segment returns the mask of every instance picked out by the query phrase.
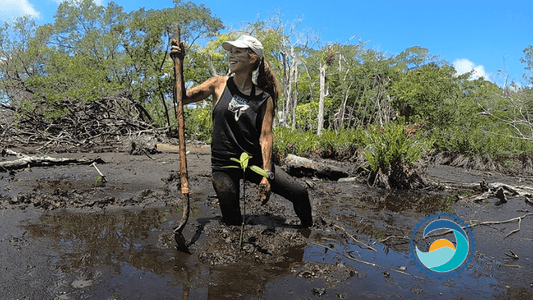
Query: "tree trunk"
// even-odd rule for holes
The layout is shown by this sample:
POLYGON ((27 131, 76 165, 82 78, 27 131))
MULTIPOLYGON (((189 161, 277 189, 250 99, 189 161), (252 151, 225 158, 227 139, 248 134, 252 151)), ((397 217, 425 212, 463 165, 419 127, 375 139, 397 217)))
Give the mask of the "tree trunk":
POLYGON ((282 81, 283 87, 283 105, 280 116, 279 121, 281 126, 288 126, 287 122, 289 106, 290 98, 290 68, 288 65, 289 55, 283 51, 281 53, 282 57, 283 71, 282 81))
POLYGON ((169 133, 171 129, 171 123, 169 115, 169 111, 166 103, 164 95, 160 89, 160 97, 163 104, 164 110, 165 115, 169 129, 169 133))
POLYGON ((292 128, 296 130, 296 117, 297 107, 298 87, 297 83, 298 77, 298 69, 296 60, 294 60, 292 69, 293 68, 292 72, 293 76, 293 84, 294 86, 292 96, 292 128))
POLYGON ((320 75, 320 91, 319 106, 318 119, 317 134, 321 136, 323 128, 324 122, 324 115, 325 97, 326 93, 325 88, 325 75, 326 65, 324 65, 319 67, 320 75))
POLYGON ((344 117, 346 109, 347 101, 349 97, 349 93, 352 85, 353 85, 353 81, 348 87, 345 93, 345 96, 340 108, 339 109, 337 119, 337 124, 336 129, 344 129, 344 117))

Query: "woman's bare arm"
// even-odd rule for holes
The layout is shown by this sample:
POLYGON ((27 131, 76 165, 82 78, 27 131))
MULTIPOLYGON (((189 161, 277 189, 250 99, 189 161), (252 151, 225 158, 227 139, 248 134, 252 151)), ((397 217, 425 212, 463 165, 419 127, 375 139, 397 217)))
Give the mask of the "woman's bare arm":
POLYGON ((272 130, 273 122, 273 111, 274 107, 272 98, 269 98, 261 112, 262 122, 262 126, 260 140, 263 162, 263 169, 266 171, 271 171, 272 165, 273 139, 273 134, 272 130))
MULTIPOLYGON (((182 89, 183 100, 183 104, 188 104, 197 102, 205 99, 212 95, 214 96, 213 100, 215 104, 221 96, 225 86, 228 77, 222 76, 217 76, 209 79, 197 86, 192 88, 188 91, 185 90, 185 82, 183 79, 181 86, 176 88, 182 89)), ((183 61, 185 57, 185 50, 184 43, 182 42, 178 44, 176 40, 172 39, 171 44, 171 58, 181 60, 181 65, 183 68, 183 61)))
POLYGON ((207 80, 199 85, 188 90, 183 100, 184 104, 188 104, 197 102, 205 99, 213 95, 213 100, 215 104, 221 97, 225 87, 227 79, 227 77, 223 76, 218 77, 214 77, 207 80))
MULTIPOLYGON (((273 120, 273 112, 274 108, 271 96, 266 103, 261 111, 262 122, 262 126, 260 140, 261 149, 263 161, 263 169, 268 172, 271 172, 273 167, 272 161, 273 143, 273 134, 272 130, 273 120)), ((271 192, 271 186, 270 182, 268 178, 263 178, 259 184, 259 195, 263 205, 269 200, 271 192)))

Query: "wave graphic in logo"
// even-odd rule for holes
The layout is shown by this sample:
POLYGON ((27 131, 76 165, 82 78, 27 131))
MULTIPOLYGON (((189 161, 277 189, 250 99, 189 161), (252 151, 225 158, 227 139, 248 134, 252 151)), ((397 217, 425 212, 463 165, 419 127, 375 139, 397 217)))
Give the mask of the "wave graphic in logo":
POLYGON ((473 241, 470 241, 468 233, 454 220, 444 218, 440 218, 432 221, 424 228, 423 235, 424 240, 431 233, 438 230, 451 230, 455 238, 455 244, 451 241, 447 239, 437 239, 431 244, 427 252, 421 251, 418 246, 414 246, 414 233, 412 242, 414 255, 415 254, 421 264, 432 271, 440 273, 447 273, 458 269, 467 259, 471 249, 471 244, 473 247, 473 241))

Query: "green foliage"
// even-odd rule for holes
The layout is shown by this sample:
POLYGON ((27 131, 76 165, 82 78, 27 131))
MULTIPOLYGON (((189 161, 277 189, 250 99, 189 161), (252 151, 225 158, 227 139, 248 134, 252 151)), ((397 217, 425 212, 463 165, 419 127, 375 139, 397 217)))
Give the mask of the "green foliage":
MULTIPOLYGON (((244 172, 248 167, 248 162, 250 158, 252 158, 248 153, 244 152, 243 152, 240 157, 239 159, 235 158, 229 158, 233 161, 238 163, 243 171, 244 172)), ((227 166, 227 168, 238 168, 240 167, 234 166, 227 166)))
POLYGON ((282 153, 294 153, 300 155, 306 154, 316 150, 319 146, 319 137, 314 132, 297 130, 292 129, 287 127, 282 127, 280 126, 273 129, 274 139, 274 143, 273 147, 275 152, 282 153))
MULTIPOLYGON (((2 57, 10 57, 10 64, 0 64, 0 90, 13 101, 19 95, 36 103, 37 112, 49 117, 56 118, 69 111, 61 108, 71 101, 89 102, 122 93, 131 94, 135 103, 161 102, 171 98, 172 90, 172 80, 173 65, 168 55, 169 39, 172 34, 172 25, 179 19, 184 42, 190 41, 189 46, 193 47, 196 40, 209 37, 222 28, 222 23, 218 18, 211 16, 211 11, 202 5, 176 0, 173 8, 147 11, 143 9, 129 13, 124 12, 122 8, 112 1, 105 6, 98 5, 92 0, 64 1, 59 5, 55 17, 55 23, 41 26, 37 28, 32 20, 20 19, 11 26, 7 24, 0 28, 1 49, 2 57)), ((198 59, 190 62, 186 69, 193 69, 198 59)))
POLYGON ((101 180, 102 180, 101 176, 97 176, 96 175, 95 180, 94 186, 96 187, 101 180))
POLYGON ((419 133, 413 137, 409 137, 406 133, 405 128, 403 124, 395 124, 391 123, 383 128, 376 126, 371 126, 365 131, 363 136, 364 152, 366 159, 374 173, 381 169, 383 171, 389 170, 393 164, 407 164, 414 163, 422 157, 427 149, 426 144, 420 141, 420 135, 419 133))
POLYGON ((193 109, 189 108, 185 110, 186 123, 185 124, 186 128, 186 132, 190 138, 197 140, 209 142, 211 140, 212 134, 213 125, 212 118, 212 106, 210 101, 208 106, 201 107, 197 107, 193 109))
MULTIPOLYGON (((317 128, 318 123, 317 122, 319 107, 319 101, 313 101, 308 103, 302 104, 297 106, 296 120, 298 128, 303 128, 312 129, 317 128)), ((333 106, 332 102, 330 98, 325 98, 325 111, 331 110, 333 106)))
MULTIPOLYGON (((308 32, 297 31, 299 23, 289 26, 279 17, 247 23, 241 28, 222 33, 223 23, 204 5, 186 1, 174 0, 172 8, 126 12, 113 1, 102 7, 92 0, 62 1, 57 10, 54 23, 39 26, 29 17, 18 18, 11 24, 5 23, 0 26, 0 102, 14 105, 17 119, 39 115, 47 119, 57 119, 69 114, 73 106, 122 93, 129 95, 132 102, 143 106, 151 115, 156 126, 176 125, 172 107, 173 65, 168 53, 173 24, 179 22, 187 53, 184 69, 187 86, 196 85, 212 77, 210 61, 216 74, 225 74, 227 70, 227 52, 220 47, 223 42, 245 33, 259 37, 265 48, 266 55, 284 89, 294 60, 298 76, 292 86, 297 90, 296 124, 292 124, 297 130, 280 127, 274 129, 276 152, 304 155, 322 149, 349 149, 364 143, 375 165, 386 164, 398 155, 407 161, 416 159, 411 146, 421 144, 422 136, 404 140, 397 125, 387 123, 395 117, 404 104, 410 104, 411 112, 408 124, 427 123, 425 135, 426 145, 431 140, 437 150, 448 150, 483 156, 500 157, 518 154, 533 154, 531 123, 533 108, 532 89, 516 86, 502 88, 483 79, 471 80, 469 73, 459 76, 451 65, 430 54, 429 50, 421 47, 409 47, 397 55, 389 56, 380 51, 365 48, 365 42, 325 43, 308 32), (334 58, 326 69, 325 129, 320 137, 316 135, 319 91, 319 68, 333 52, 334 58), (384 131, 391 137, 379 137, 377 127, 371 124, 385 124, 384 131)), ((209 106, 185 110, 188 138, 210 141, 212 129, 211 110, 209 106)), ((523 50, 521 62, 525 64, 525 80, 533 82, 533 45, 523 50)), ((129 110, 133 103, 128 103, 123 106, 129 110)), ((278 109, 283 110, 283 98, 278 109)))
POLYGON ((319 138, 318 145, 320 149, 333 149, 339 151, 345 151, 357 146, 362 140, 362 136, 363 132, 359 130, 350 130, 341 129, 337 130, 324 130, 319 138))
POLYGON ((293 153, 299 155, 305 155, 320 150, 332 149, 344 151, 358 145, 361 140, 362 132, 359 130, 324 130, 321 136, 318 136, 315 132, 309 131, 296 130, 291 128, 278 126, 273 129, 274 139, 274 143, 273 147, 275 152, 283 154, 293 153))
POLYGON ((445 129, 433 132, 435 142, 434 147, 440 151, 455 151, 461 153, 483 157, 490 157, 496 159, 500 159, 510 156, 524 154, 533 155, 533 145, 530 141, 517 138, 509 127, 502 123, 494 123, 481 127, 459 127, 455 126, 445 129))
POLYGON ((455 120, 453 114, 458 104, 464 96, 461 84, 461 80, 465 80, 471 74, 455 76, 455 68, 446 65, 438 66, 435 62, 410 71, 401 77, 392 85, 391 94, 395 96, 395 103, 394 108, 398 110, 405 104, 410 105, 411 109, 412 122, 427 122, 431 128, 446 126, 455 120))
POLYGON ((529 73, 525 74, 524 73, 524 78, 530 82, 528 83, 533 83, 533 46, 529 45, 526 49, 522 50, 525 56, 519 60, 521 61, 521 62, 526 64, 525 70, 529 73))

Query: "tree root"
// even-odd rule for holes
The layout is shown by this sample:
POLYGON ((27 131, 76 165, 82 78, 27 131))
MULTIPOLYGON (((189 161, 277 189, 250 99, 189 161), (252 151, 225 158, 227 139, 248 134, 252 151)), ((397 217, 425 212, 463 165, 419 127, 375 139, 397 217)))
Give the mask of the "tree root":
POLYGON ((389 169, 384 171, 380 169, 376 172, 371 172, 367 180, 368 185, 372 187, 376 187, 383 188, 389 190, 393 189, 406 190, 418 189, 427 187, 427 184, 424 180, 414 169, 410 169, 409 166, 400 163, 396 163, 391 165, 389 169))

